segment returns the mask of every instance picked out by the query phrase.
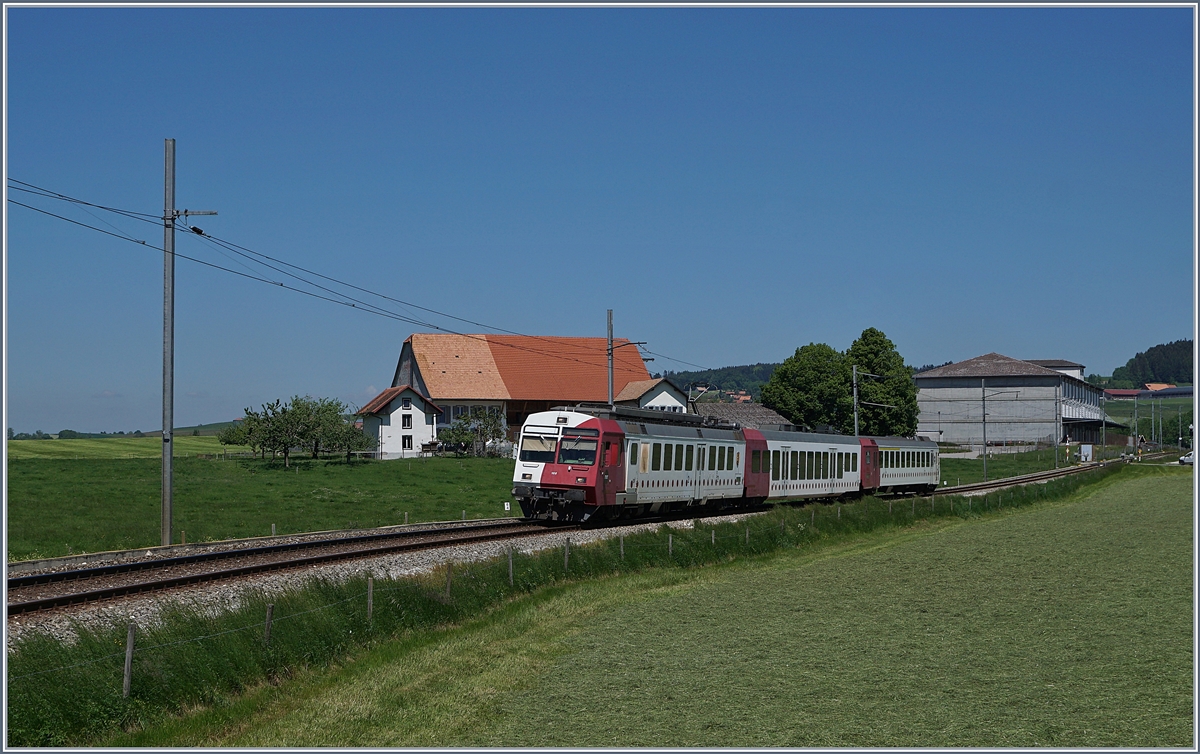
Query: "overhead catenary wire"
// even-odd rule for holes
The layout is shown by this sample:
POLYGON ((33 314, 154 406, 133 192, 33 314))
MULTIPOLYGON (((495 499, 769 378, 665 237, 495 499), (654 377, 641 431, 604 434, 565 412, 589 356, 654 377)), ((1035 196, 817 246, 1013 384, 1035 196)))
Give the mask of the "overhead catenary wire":
MULTIPOLYGON (((542 350, 504 341, 495 341, 443 327, 413 316, 405 316, 365 302, 241 254, 245 258, 340 298, 322 295, 250 272, 243 272, 177 252, 174 256, 218 270, 387 318, 512 349, 595 367, 604 367, 606 363, 542 350)), ((409 306, 441 316, 510 335, 553 344, 560 349, 565 347, 570 352, 573 346, 543 336, 533 336, 471 320, 401 300, 321 274, 202 232, 194 234, 232 251, 235 248, 323 279, 388 300, 403 306, 409 306)), ((8 179, 38 190, 32 191, 11 186, 10 189, 25 190, 32 194, 113 212, 157 225, 162 221, 149 213, 137 213, 90 202, 12 179, 8 179)), ((70 223, 159 251, 164 249, 116 229, 117 233, 9 198, 9 202, 70 223)), ((617 363, 614 368, 622 372, 635 374, 639 371, 617 363)), ((664 358, 693 366, 699 366, 662 354, 655 354, 664 358)), ((589 353, 580 347, 578 353, 582 356, 589 353)), ((185 221, 180 226, 193 230, 185 221)))

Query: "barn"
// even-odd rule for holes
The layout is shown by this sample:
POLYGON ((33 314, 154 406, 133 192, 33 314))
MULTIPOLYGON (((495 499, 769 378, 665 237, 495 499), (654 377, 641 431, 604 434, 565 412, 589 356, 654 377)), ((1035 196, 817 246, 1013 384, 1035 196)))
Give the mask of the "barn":
MULTIPOLYGON (((608 402, 607 338, 427 333, 414 333, 403 342, 391 386, 364 407, 364 429, 377 439, 381 458, 410 457, 419 454, 421 445, 436 439, 438 430, 473 412, 500 413, 511 437, 529 414, 560 405, 608 402)), ((667 380, 652 379, 636 346, 625 339, 614 339, 613 397, 625 405, 671 411, 686 411, 686 395, 667 380)))

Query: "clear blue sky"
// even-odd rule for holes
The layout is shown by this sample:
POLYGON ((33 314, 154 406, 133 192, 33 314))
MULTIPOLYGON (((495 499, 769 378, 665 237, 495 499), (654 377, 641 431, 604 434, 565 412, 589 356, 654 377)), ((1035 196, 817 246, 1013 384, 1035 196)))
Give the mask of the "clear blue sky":
MULTIPOLYGON (((616 333, 685 362, 713 367, 782 360, 810 341, 844 349, 866 326, 883 329, 911 365, 959 360, 994 351, 1020 358, 1067 358, 1104 375, 1153 344, 1193 336, 1193 16, 1190 8, 794 9, 8 9, 7 13, 7 176, 90 201, 147 213, 162 213, 163 138, 178 139, 177 207, 220 211, 195 223, 216 236, 394 297, 524 334, 604 336, 606 307, 615 310, 616 333)), ((157 429, 161 424, 161 253, 7 204, 7 424, 21 431, 157 429)), ((177 268, 176 419, 180 426, 235 419, 243 407, 297 394, 338 397, 361 405, 390 382, 402 341, 418 327, 324 302, 180 260, 177 268)), ((195 237, 179 235, 178 252, 244 270, 195 237)), ((160 246, 162 229, 92 210, 123 231, 160 246)), ((109 229, 75 207, 10 191, 9 197, 109 229)), ((434 317, 434 324, 475 333, 484 329, 434 317)), ((658 356, 651 370, 689 368, 658 356)))

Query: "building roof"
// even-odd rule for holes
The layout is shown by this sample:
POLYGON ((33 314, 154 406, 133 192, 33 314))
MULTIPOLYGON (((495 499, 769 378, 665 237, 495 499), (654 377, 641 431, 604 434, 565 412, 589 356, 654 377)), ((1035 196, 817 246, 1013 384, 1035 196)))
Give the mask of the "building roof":
MULTIPOLYGON (((542 337, 535 336, 434 334, 416 333, 407 340, 421 377, 430 397, 467 400, 512 400, 584 402, 608 401, 607 364, 607 340, 602 338, 542 337)), ((651 380, 636 346, 631 348, 628 339, 614 339, 614 392, 620 392, 631 382, 651 380)))
POLYGON ((615 402, 636 400, 640 398, 657 385, 664 380, 662 378, 654 378, 656 379, 632 381, 626 384, 614 397, 615 402))
POLYGON ((1036 365, 1052 369, 1060 369, 1067 368, 1084 370, 1085 365, 1070 361, 1058 359, 1042 360, 1037 360, 1029 359, 1028 362, 1036 365))
POLYGON ((665 382, 669 386, 682 395, 686 394, 684 390, 668 378, 655 378, 648 380, 631 381, 614 396, 614 402, 635 401, 640 399, 658 385, 665 382))
POLYGON ((1117 398, 1131 398, 1136 396, 1143 391, 1136 389, 1110 389, 1112 388, 1103 390, 1106 396, 1117 398))
POLYGON ((1160 391, 1169 388, 1173 388, 1177 386, 1171 383, 1148 382, 1144 384, 1145 389, 1149 391, 1160 391))
POLYGON ((414 393, 436 411, 441 413, 441 409, 408 385, 387 388, 361 408, 356 414, 362 416, 382 413, 393 400, 406 390, 414 393))
POLYGON ((749 403, 696 403, 695 407, 698 414, 702 416, 710 416, 720 419, 736 422, 744 427, 757 428, 764 425, 786 425, 791 423, 786 418, 761 404, 749 403))
POLYGON ((981 356, 929 370, 913 376, 918 380, 930 378, 1028 376, 1043 376, 1064 377, 1062 373, 1031 362, 1016 359, 996 353, 990 353, 981 356))

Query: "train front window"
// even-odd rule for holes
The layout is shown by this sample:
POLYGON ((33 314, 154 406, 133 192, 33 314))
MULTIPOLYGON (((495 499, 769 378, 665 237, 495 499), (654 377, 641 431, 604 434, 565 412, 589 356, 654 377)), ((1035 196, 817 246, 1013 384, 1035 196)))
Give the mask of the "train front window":
POLYGON ((532 435, 527 435, 522 438, 519 456, 520 461, 536 463, 553 463, 557 438, 532 435))
POLYGON ((560 446, 558 457, 558 464, 587 465, 594 465, 596 460, 598 441, 590 438, 564 437, 560 446))

